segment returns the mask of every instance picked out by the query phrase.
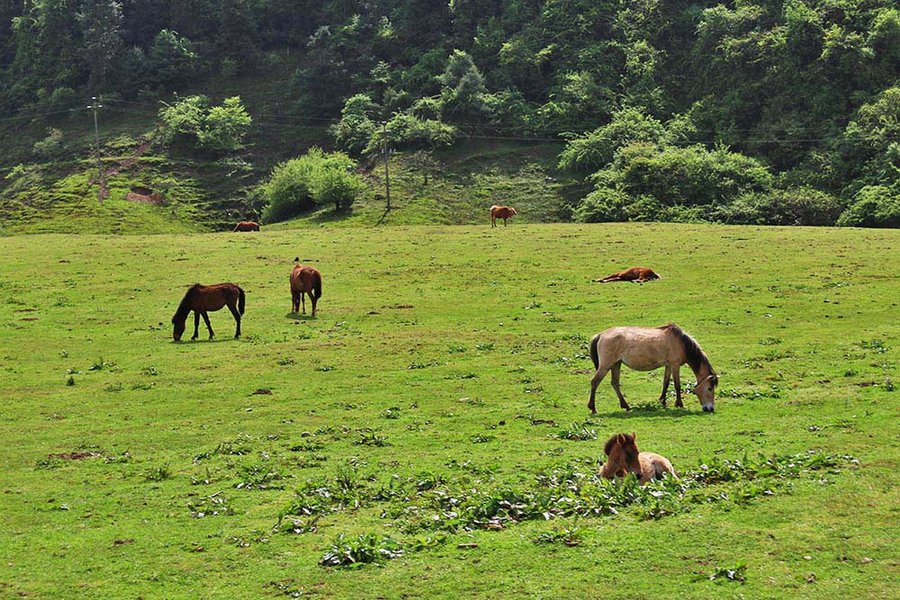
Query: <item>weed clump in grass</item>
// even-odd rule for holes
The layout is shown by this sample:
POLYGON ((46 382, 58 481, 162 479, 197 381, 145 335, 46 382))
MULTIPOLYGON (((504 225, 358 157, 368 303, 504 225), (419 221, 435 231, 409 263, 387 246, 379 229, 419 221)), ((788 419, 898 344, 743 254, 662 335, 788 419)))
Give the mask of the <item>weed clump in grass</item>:
POLYGON ((171 478, 172 474, 167 465, 150 468, 144 475, 144 480, 150 482, 160 482, 171 478))
POLYGON ((400 543, 388 537, 382 537, 372 533, 358 535, 354 538, 348 538, 342 533, 335 539, 330 548, 321 558, 319 564, 323 566, 358 568, 371 563, 380 563, 403 556, 403 550, 400 543))
POLYGON ((599 437, 594 429, 589 429, 587 424, 572 423, 569 427, 563 429, 558 432, 557 437, 560 439, 579 441, 586 441, 595 440, 599 437))
POLYGON ((382 447, 391 445, 385 436, 380 435, 373 431, 365 431, 361 433, 360 438, 355 441, 354 444, 359 445, 382 447))
POLYGON ((709 576, 708 580, 717 582, 728 581, 733 581, 743 584, 746 580, 746 564, 742 563, 734 567, 719 568, 709 576))

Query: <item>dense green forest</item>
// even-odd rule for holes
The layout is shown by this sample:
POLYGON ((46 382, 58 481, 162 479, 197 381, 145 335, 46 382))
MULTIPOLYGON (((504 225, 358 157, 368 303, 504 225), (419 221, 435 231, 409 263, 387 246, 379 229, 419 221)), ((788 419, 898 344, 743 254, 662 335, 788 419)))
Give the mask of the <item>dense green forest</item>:
MULTIPOLYGON (((731 2, 636 0, 370 0, 0 0, 0 118, 10 126, 84 107, 84 98, 97 93, 120 111, 172 98, 172 91, 197 90, 198 82, 236 80, 272 69, 290 73, 278 103, 295 118, 328 124, 328 143, 358 161, 378 153, 386 130, 395 149, 423 154, 484 139, 560 142, 557 169, 585 183, 570 215, 581 221, 652 220, 825 225, 900 226, 900 11, 893 0, 750 0, 731 2)), ((208 117, 236 135, 230 143, 188 149, 199 156, 220 156, 240 150, 242 128, 253 129, 252 118, 231 129, 227 107, 208 117)), ((53 130, 33 148, 36 155, 52 155, 53 130)), ((208 139, 215 125, 201 125, 208 139)))

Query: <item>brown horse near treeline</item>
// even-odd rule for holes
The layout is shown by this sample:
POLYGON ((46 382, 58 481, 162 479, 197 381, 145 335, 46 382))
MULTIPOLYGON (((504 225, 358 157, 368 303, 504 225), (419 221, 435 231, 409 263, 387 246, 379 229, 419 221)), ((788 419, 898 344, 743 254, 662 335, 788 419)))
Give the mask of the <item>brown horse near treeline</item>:
POLYGON ((233 232, 239 232, 260 231, 260 227, 259 223, 252 221, 240 221, 233 230, 233 232))
POLYGON ((491 227, 496 227, 496 219, 501 218, 503 221, 505 227, 507 224, 507 219, 518 214, 515 208, 507 206, 495 205, 490 208, 491 227))
POLYGON ((670 461, 661 455, 648 452, 639 452, 636 443, 636 434, 619 433, 609 438, 604 447, 604 451, 608 458, 599 474, 606 479, 625 476, 629 473, 633 473, 642 485, 653 479, 664 477, 666 473, 676 478, 675 472, 670 461))
POLYGON ((194 310, 194 333, 190 340, 195 340, 198 336, 199 318, 202 316, 208 329, 211 340, 214 336, 207 313, 209 311, 217 311, 225 306, 229 308, 236 322, 235 338, 239 338, 241 334, 241 317, 244 313, 245 307, 245 295, 243 290, 237 285, 230 283, 223 283, 207 286, 198 283, 189 288, 172 319, 173 327, 173 339, 178 342, 184 334, 187 315, 194 310))
POLYGON ((290 283, 292 298, 292 312, 297 313, 302 302, 303 314, 306 314, 305 307, 305 295, 308 294, 311 300, 312 306, 312 317, 316 317, 317 305, 317 301, 321 297, 322 289, 322 278, 320 272, 313 267, 305 266, 299 264, 299 258, 295 258, 295 264, 290 276, 290 283))
POLYGON ((628 269, 615 273, 600 279, 595 279, 592 281, 603 283, 622 281, 629 281, 638 283, 642 283, 646 281, 658 280, 662 278, 651 269, 646 267, 633 267, 628 269))
POLYGON ((682 407, 679 367, 687 362, 697 378, 693 390, 698 397, 705 412, 714 412, 715 389, 718 383, 718 377, 705 354, 697 342, 673 323, 655 328, 633 327, 613 327, 598 334, 590 341, 590 353, 596 372, 592 379, 588 407, 592 413, 596 413, 595 404, 596 389, 607 373, 611 371, 611 383, 620 401, 620 407, 626 410, 630 409, 620 389, 619 382, 620 370, 623 363, 630 368, 639 371, 649 371, 665 366, 665 372, 662 392, 659 398, 664 408, 670 378, 674 379, 676 391, 676 407, 682 407))

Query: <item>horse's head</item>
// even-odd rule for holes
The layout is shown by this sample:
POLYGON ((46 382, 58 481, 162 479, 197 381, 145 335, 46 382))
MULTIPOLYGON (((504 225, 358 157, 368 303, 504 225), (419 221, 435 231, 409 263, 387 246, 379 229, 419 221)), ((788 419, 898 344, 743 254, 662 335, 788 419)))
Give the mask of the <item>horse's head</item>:
POLYGON ((172 320, 173 326, 173 341, 181 341, 180 340, 185 330, 185 320, 178 320, 177 316, 173 316, 172 320))
POLYGON ((693 389, 694 394, 699 398, 703 411, 710 412, 714 412, 715 393, 718 382, 718 376, 713 373, 699 380, 695 385, 693 389))
POLYGON ((604 450, 608 458, 608 461, 613 472, 623 471, 626 473, 632 473, 639 477, 641 476, 641 468, 639 458, 639 451, 636 445, 636 434, 619 433, 611 437, 606 443, 604 450))

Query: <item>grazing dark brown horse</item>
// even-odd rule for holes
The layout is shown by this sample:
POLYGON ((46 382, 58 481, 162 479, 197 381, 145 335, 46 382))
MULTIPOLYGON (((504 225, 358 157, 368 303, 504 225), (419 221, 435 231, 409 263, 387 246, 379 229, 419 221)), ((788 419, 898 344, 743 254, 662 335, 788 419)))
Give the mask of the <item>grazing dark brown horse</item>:
POLYGON ((230 283, 221 283, 209 286, 205 286, 198 283, 189 288, 172 319, 173 327, 173 339, 179 342, 185 330, 185 324, 188 313, 193 310, 195 330, 191 340, 195 340, 198 336, 199 318, 202 316, 208 329, 211 340, 214 336, 207 313, 209 311, 217 311, 227 305, 237 324, 234 338, 239 338, 241 334, 241 317, 244 313, 245 307, 245 295, 243 290, 237 285, 230 283))
POLYGON ((628 269, 615 273, 600 279, 595 279, 592 281, 603 283, 622 281, 629 281, 638 283, 642 283, 646 281, 658 280, 662 278, 651 269, 646 267, 633 267, 628 269))
POLYGON ((674 380, 676 391, 676 407, 682 407, 679 367, 687 362, 697 378, 693 391, 698 397, 705 412, 714 412, 715 389, 718 383, 718 378, 707 357, 697 342, 673 323, 655 328, 631 327, 614 327, 597 334, 590 342, 590 355, 597 372, 592 379, 588 407, 592 413, 596 413, 595 404, 596 389, 607 373, 611 371, 611 382, 620 402, 620 407, 626 410, 630 409, 619 387, 620 368, 622 364, 639 371, 649 371, 665 366, 663 389, 659 398, 664 408, 670 377, 674 380))
POLYGON ((252 221, 240 221, 233 230, 233 232, 239 232, 260 231, 260 227, 259 223, 252 221))
POLYGON ((661 455, 649 452, 639 452, 636 443, 636 434, 619 433, 611 437, 605 444, 604 451, 608 458, 599 474, 606 479, 625 476, 629 473, 633 473, 639 480, 642 485, 653 479, 664 477, 666 473, 676 478, 675 472, 670 461, 661 455))
POLYGON ((290 276, 290 283, 292 298, 292 312, 297 313, 302 302, 303 314, 306 314, 305 307, 305 295, 308 294, 311 300, 312 306, 312 317, 316 317, 317 305, 317 301, 321 297, 322 289, 322 278, 320 272, 313 267, 305 266, 299 264, 299 258, 295 258, 295 264, 290 276))
POLYGON ((496 227, 496 219, 501 218, 503 221, 505 227, 507 224, 507 219, 518 214, 515 208, 507 206, 495 205, 490 208, 491 227, 496 227))

